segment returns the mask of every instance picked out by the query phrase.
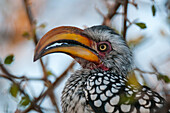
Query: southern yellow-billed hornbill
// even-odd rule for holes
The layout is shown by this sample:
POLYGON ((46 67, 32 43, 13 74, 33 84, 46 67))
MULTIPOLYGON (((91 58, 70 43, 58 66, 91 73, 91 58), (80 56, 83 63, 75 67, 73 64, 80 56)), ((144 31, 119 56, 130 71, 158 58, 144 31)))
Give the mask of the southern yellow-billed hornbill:
POLYGON ((80 63, 83 69, 77 71, 69 78, 63 91, 61 99, 62 103, 62 109, 64 113, 154 113, 159 111, 165 105, 165 101, 158 93, 154 92, 149 88, 145 86, 142 86, 131 79, 128 74, 133 68, 132 54, 130 50, 125 42, 121 36, 116 33, 110 28, 106 26, 95 26, 82 30, 78 28, 74 27, 66 26, 54 28, 43 36, 40 40, 36 48, 35 52, 34 61, 40 58, 45 55, 52 53, 58 52, 65 53, 71 56, 76 59, 76 61, 80 63))

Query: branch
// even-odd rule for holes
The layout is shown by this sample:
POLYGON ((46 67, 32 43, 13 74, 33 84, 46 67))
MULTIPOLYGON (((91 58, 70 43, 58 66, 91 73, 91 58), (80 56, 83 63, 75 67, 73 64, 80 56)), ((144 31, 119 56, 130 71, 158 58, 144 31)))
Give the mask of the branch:
MULTIPOLYGON (((119 1, 120 0, 115 0, 115 4, 109 7, 109 5, 108 8, 108 13, 105 17, 104 13, 103 15, 100 10, 96 8, 97 12, 99 12, 99 13, 103 18, 104 19, 102 23, 102 25, 111 26, 111 20, 117 13, 117 11, 121 4, 119 1)), ((108 5, 110 4, 106 4, 108 5)))
MULTIPOLYGON (((58 85, 59 85, 59 84, 64 77, 70 69, 74 66, 75 62, 73 61, 67 69, 57 78, 56 78, 55 82, 51 85, 49 87, 45 92, 33 101, 35 103, 39 102, 41 99, 45 98, 45 96, 47 96, 50 92, 51 94, 51 90, 52 92, 54 88, 58 85)), ((33 108, 33 104, 32 104, 24 111, 23 112, 23 113, 27 113, 28 112, 33 108)))
POLYGON ((28 78, 25 76, 21 76, 19 77, 10 73, 4 66, 0 61, 0 67, 1 71, 5 74, 5 76, 1 76, 0 74, 0 77, 5 78, 10 77, 8 78, 15 79, 22 79, 22 81, 26 81, 35 80, 43 80, 44 82, 44 79, 40 78, 28 78))
MULTIPOLYGON (((38 39, 36 33, 36 29, 35 20, 34 20, 32 12, 30 6, 28 2, 30 1, 28 0, 24 0, 24 4, 27 16, 28 16, 28 18, 31 28, 31 32, 33 36, 33 40, 35 45, 36 46, 38 42, 38 39)), ((48 75, 47 72, 47 70, 42 60, 43 59, 40 59, 40 63, 43 71, 44 76, 42 77, 46 80, 48 75)))
MULTIPOLYGON (((29 98, 31 105, 35 106, 31 109, 34 109, 37 111, 42 113, 42 110, 41 112, 40 106, 37 105, 37 104, 30 100, 30 98, 27 93, 25 92, 23 88, 22 89, 20 83, 14 80, 11 76, 7 76, 2 74, 1 76, 0 74, 0 77, 2 77, 10 81, 14 84, 17 85, 18 88, 22 95, 23 94, 25 97, 29 97, 29 98), (36 108, 37 109, 35 109, 35 108, 36 108)), ((17 111, 18 111, 18 110, 17 109, 17 111)))
POLYGON ((107 17, 111 19, 116 13, 121 4, 119 1, 120 0, 115 0, 115 3, 113 7, 111 7, 109 12, 107 16, 107 17))
POLYGON ((127 10, 128 4, 128 0, 124 0, 124 19, 123 32, 123 36, 124 40, 126 40, 126 36, 127 28, 126 21, 127 23, 127 10))
POLYGON ((54 100, 56 100, 56 96, 54 95, 54 91, 51 91, 51 93, 49 93, 49 96, 53 105, 55 106, 57 113, 60 113, 58 105, 56 101, 54 100))

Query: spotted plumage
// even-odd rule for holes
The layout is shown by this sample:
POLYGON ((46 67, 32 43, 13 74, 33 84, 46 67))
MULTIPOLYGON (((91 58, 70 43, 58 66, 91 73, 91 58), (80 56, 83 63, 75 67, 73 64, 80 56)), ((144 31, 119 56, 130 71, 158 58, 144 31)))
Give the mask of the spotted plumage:
POLYGON ((163 107, 165 103, 165 101, 158 93, 151 91, 151 89, 145 86, 142 86, 138 88, 132 85, 127 85, 128 79, 125 77, 123 77, 110 72, 110 71, 89 70, 80 70, 82 71, 77 71, 77 74, 72 75, 69 79, 63 92, 62 98, 62 102, 63 112, 70 113, 74 113, 74 111, 78 111, 78 108, 80 111, 76 113, 154 113, 159 109, 163 107), (77 99, 83 99, 80 104, 77 99), (67 101, 66 98, 70 98, 67 101))
MULTIPOLYGON (((39 42, 37 46, 34 61, 45 55, 56 52, 60 52, 65 53, 73 57, 83 68, 71 75, 66 84, 62 93, 61 101, 62 109, 63 113, 157 113, 163 110, 166 105, 166 101, 157 93, 153 91, 149 88, 145 86, 142 86, 131 78, 128 74, 129 72, 133 72, 133 68, 134 66, 132 58, 132 54, 126 43, 121 36, 112 29, 106 26, 95 26, 82 30, 78 28, 68 26, 56 28, 48 32, 39 42)), ((165 108, 165 113, 168 112, 165 108)))

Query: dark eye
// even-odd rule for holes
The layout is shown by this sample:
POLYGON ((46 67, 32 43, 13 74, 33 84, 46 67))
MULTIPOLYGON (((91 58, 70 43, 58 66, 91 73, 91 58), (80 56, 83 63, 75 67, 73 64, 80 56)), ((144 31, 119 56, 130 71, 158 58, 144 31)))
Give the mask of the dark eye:
POLYGON ((98 47, 98 50, 102 52, 104 52, 108 50, 108 45, 106 43, 102 43, 104 44, 100 44, 98 47))

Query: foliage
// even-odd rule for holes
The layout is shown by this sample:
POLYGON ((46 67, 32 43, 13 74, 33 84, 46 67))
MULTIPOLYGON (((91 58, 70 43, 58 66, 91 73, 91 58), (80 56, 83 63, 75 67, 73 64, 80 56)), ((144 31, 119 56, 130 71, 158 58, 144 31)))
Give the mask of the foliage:
POLYGON ((135 23, 136 25, 142 29, 144 29, 148 27, 144 24, 146 23, 135 23))
POLYGON ((24 106, 24 107, 30 104, 30 100, 28 96, 26 96, 22 97, 22 98, 19 104, 21 105, 19 106, 24 106))
POLYGON ((12 54, 10 55, 9 55, 5 58, 4 63, 5 64, 11 64, 14 60, 14 55, 12 54))
POLYGON ((11 86, 9 91, 12 96, 16 98, 19 93, 19 88, 17 84, 13 83, 11 86))
POLYGON ((155 5, 152 5, 152 13, 154 17, 156 14, 156 10, 155 5))

